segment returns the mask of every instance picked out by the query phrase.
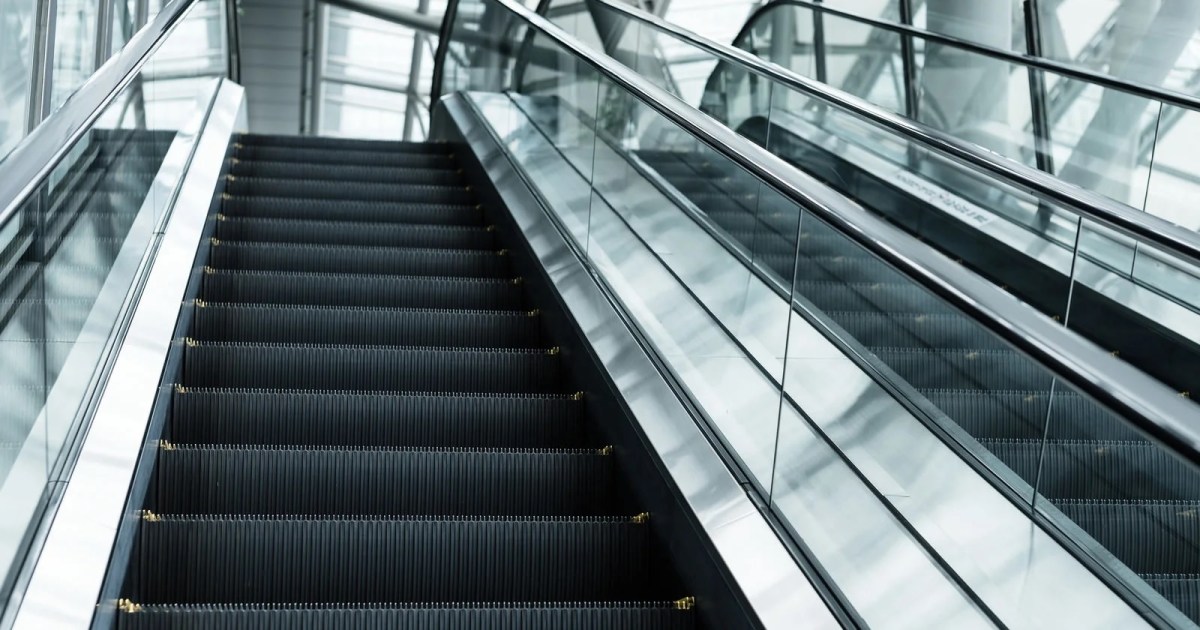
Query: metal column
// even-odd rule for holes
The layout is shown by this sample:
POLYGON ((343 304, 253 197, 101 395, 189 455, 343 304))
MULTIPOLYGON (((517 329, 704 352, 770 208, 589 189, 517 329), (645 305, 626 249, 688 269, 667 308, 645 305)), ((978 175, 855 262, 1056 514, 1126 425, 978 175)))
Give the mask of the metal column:
MULTIPOLYGON (((1030 94, 1031 113, 1036 165, 1041 170, 1048 173, 1054 173, 1051 130, 1046 99, 1047 95, 1043 71, 1032 67, 1027 69, 1030 94)), ((1024 0, 1025 35, 1026 49, 1029 56, 1042 57, 1042 40, 1037 0, 1024 0)))
POLYGON ((48 115, 50 109, 53 81, 56 18, 57 14, 57 0, 39 0, 36 8, 31 85, 31 94, 27 124, 27 131, 33 131, 48 115))
POLYGON ((94 52, 93 69, 97 69, 105 63, 112 54, 113 42, 113 29, 114 3, 121 0, 100 0, 97 9, 97 26, 94 52))

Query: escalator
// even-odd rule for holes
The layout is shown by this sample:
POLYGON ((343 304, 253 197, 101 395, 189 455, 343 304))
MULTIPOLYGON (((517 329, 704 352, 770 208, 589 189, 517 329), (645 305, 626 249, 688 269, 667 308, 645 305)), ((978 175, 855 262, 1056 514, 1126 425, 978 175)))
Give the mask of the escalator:
POLYGON ((216 215, 198 297, 184 309, 191 321, 171 404, 122 587, 118 628, 374 627, 379 628, 689 628, 701 626, 687 588, 654 530, 658 507, 640 504, 621 468, 625 453, 604 441, 606 418, 593 416, 579 376, 566 369, 562 349, 542 318, 551 305, 532 300, 494 223, 502 209, 481 205, 449 145, 241 135, 216 215))
POLYGON ((1058 389, 1048 374, 942 302, 915 288, 894 270, 815 220, 802 223, 799 246, 782 213, 741 200, 754 199, 758 184, 738 172, 685 151, 642 150, 636 155, 698 208, 722 208, 705 215, 762 264, 784 277, 792 276, 790 253, 798 251, 795 273, 795 297, 810 303, 910 390, 911 397, 954 423, 1061 512, 1192 619, 1200 619, 1200 482, 1189 467, 1091 401, 1075 393, 1058 389))

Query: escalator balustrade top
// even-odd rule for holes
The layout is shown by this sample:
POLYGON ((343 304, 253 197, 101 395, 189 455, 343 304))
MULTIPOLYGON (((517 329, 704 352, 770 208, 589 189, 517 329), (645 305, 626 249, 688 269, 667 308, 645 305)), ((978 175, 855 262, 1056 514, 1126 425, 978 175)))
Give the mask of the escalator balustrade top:
POLYGON ((685 629, 697 625, 691 599, 658 549, 651 517, 633 502, 618 473, 620 453, 598 440, 586 402, 561 364, 562 357, 524 286, 447 145, 254 136, 242 136, 220 206, 204 274, 183 353, 183 363, 127 573, 118 623, 123 628, 245 628, 272 627, 685 629))

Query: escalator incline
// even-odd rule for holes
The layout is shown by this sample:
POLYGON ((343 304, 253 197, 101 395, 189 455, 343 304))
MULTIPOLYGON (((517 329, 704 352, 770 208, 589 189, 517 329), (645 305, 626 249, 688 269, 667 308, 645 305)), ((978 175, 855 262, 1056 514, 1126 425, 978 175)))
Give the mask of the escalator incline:
POLYGON ((118 628, 372 627, 379 628, 693 628, 698 623, 673 568, 662 565, 651 519, 636 506, 619 473, 620 453, 602 443, 539 311, 549 306, 532 302, 494 228, 464 178, 450 145, 242 135, 217 215, 209 253, 183 352, 182 365, 124 582, 118 628))

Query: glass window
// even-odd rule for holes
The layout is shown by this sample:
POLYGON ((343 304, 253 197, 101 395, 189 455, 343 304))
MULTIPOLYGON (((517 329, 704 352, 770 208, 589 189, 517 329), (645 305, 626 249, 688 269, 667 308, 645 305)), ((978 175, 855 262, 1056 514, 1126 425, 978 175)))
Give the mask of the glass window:
POLYGON ((55 109, 64 102, 70 94, 90 77, 95 67, 95 53, 97 28, 98 0, 59 0, 55 20, 54 60, 51 108, 55 109))
POLYGON ((26 133, 29 104, 31 92, 33 31, 36 0, 0 0, 0 158, 7 154, 26 133))
MULTIPOLYGON (((427 135, 430 103, 429 90, 431 85, 437 36, 344 9, 329 7, 324 10, 320 86, 319 134, 380 139, 422 139, 427 135)), ((401 9, 436 15, 445 11, 446 0, 406 0, 397 3, 401 9)))

